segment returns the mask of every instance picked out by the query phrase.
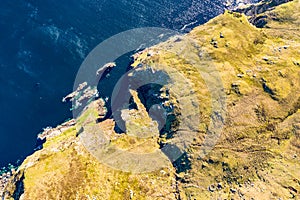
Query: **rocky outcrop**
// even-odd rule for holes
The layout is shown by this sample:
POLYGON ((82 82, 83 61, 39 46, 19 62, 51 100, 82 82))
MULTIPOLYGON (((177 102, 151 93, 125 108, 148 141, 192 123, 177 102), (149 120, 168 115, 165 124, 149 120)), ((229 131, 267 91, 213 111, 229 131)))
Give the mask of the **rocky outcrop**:
POLYGON ((11 172, 6 172, 8 173, 2 173, 4 174, 0 175, 0 197, 4 196, 4 192, 6 187, 8 183, 10 178, 11 178, 11 172))
POLYGON ((242 13, 246 14, 245 15, 254 17, 264 12, 272 10, 277 6, 288 2, 293 1, 294 0, 264 0, 256 4, 245 6, 247 7, 242 8, 238 8, 234 10, 234 11, 242 13))
POLYGON ((263 14, 263 15, 260 14, 267 12, 265 11, 270 11, 274 9, 276 6, 289 2, 294 0, 264 0, 256 4, 245 6, 247 7, 238 8, 233 11, 243 13, 251 18, 249 18, 249 21, 257 27, 260 28, 264 27, 267 23, 267 15, 263 14))
POLYGON ((67 96, 62 99, 62 102, 72 102, 73 104, 71 110, 74 110, 83 109, 85 105, 89 103, 96 98, 100 97, 99 96, 99 94, 97 88, 93 88, 90 86, 89 86, 87 82, 84 82, 79 85, 75 91, 67 95, 67 96))
POLYGON ((44 131, 42 133, 38 134, 38 139, 43 141, 44 140, 52 138, 57 136, 74 126, 76 124, 76 120, 74 119, 68 121, 63 123, 55 128, 49 127, 44 128, 44 131))

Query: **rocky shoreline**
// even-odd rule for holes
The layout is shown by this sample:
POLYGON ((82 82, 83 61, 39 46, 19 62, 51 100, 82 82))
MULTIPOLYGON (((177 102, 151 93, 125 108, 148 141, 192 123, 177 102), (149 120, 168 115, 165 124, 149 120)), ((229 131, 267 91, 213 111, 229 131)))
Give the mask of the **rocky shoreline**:
MULTIPOLYGON (((43 144, 46 140, 57 136, 61 134, 67 130, 71 128, 76 124, 76 120, 74 119, 72 119, 68 121, 61 124, 54 128, 50 127, 48 127, 44 128, 43 132, 37 135, 37 145, 35 149, 35 151, 39 150, 43 148, 43 144)), ((14 168, 13 168, 0 175, 0 197, 4 198, 5 190, 7 185, 12 181, 13 181, 15 175, 19 173, 19 170, 14 168)))
POLYGON ((9 181, 14 173, 15 173, 15 171, 11 171, 11 172, 4 173, 1 175, 0 176, 0 197, 3 197, 4 195, 5 188, 9 182, 9 181))

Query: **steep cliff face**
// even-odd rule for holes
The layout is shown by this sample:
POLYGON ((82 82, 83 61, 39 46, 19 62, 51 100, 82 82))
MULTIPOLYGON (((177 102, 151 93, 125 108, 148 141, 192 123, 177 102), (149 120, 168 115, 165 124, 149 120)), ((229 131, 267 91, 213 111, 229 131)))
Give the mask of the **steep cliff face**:
POLYGON ((121 110, 119 119, 105 119, 104 102, 100 99, 91 103, 76 121, 71 121, 57 128, 44 133, 46 140, 42 148, 27 158, 13 175, 4 191, 3 199, 157 199, 300 199, 300 44, 299 17, 300 1, 296 0, 276 7, 273 10, 261 13, 265 16, 265 28, 257 28, 250 23, 245 15, 233 12, 226 12, 205 24, 196 28, 186 35, 174 37, 167 41, 145 50, 136 56, 129 76, 135 80, 154 82, 155 77, 160 77, 161 84, 151 84, 136 90, 130 90, 132 106, 121 110), (158 110, 165 109, 164 125, 160 124, 159 116, 151 115, 151 109, 158 110), (115 128, 119 120, 123 121, 126 129, 125 134, 115 128), (156 108, 152 106, 153 102, 162 106, 156 108), (177 147, 173 151, 168 148, 177 147))

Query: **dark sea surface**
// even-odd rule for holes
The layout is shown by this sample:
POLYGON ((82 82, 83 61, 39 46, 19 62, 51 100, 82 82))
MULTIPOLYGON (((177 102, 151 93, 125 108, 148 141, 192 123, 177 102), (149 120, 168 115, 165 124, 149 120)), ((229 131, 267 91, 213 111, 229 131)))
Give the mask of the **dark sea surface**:
POLYGON ((140 0, 68 0, 64 1, 44 0, 1 0, 0 5, 0 129, 0 166, 6 165, 10 162, 15 163, 18 159, 22 159, 33 151, 38 133, 48 126, 55 126, 72 116, 70 109, 71 104, 65 104, 61 102, 62 97, 72 91, 76 73, 86 55, 100 42, 115 34, 129 29, 143 27, 161 27, 186 31, 197 25, 201 24, 224 11, 224 1, 218 0, 140 0))

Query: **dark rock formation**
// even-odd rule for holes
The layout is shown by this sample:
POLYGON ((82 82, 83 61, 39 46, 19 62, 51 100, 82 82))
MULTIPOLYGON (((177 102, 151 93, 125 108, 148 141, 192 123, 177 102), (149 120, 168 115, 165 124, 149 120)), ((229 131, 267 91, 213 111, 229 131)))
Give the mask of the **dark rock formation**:
POLYGON ((243 13, 248 16, 250 16, 249 21, 257 27, 260 28, 264 27, 267 23, 266 19, 267 17, 267 15, 260 15, 263 13, 267 11, 269 11, 273 9, 277 6, 290 1, 294 1, 292 0, 262 0, 260 3, 247 6, 247 7, 242 8, 238 8, 233 11, 243 13))

